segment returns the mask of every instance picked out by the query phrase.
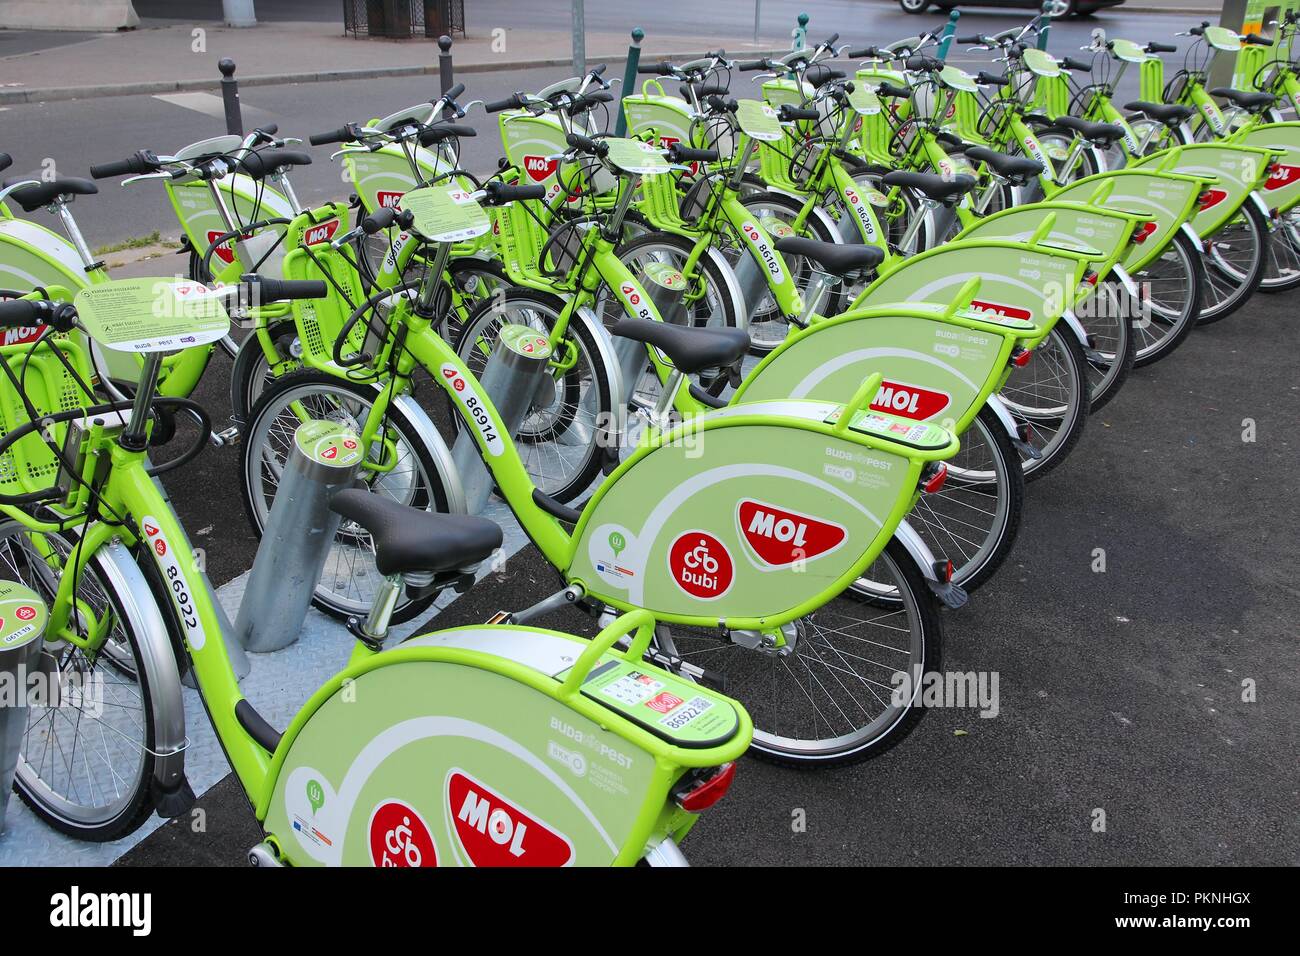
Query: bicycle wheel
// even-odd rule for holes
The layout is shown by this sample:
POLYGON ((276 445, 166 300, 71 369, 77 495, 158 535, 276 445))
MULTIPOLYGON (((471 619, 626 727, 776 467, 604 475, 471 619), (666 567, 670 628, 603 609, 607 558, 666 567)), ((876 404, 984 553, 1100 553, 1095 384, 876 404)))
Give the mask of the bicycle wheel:
POLYGON ((1264 272, 1260 282, 1259 291, 1270 294, 1300 288, 1300 210, 1292 209, 1269 223, 1270 234, 1264 272))
POLYGON ((1134 365, 1137 349, 1136 336, 1133 327, 1133 299, 1118 280, 1109 279, 1099 283, 1093 295, 1080 304, 1081 319, 1092 343, 1086 353, 1091 412, 1097 411, 1117 394, 1134 365))
MULTIPOLYGON (((22 800, 51 827, 77 839, 100 842, 117 839, 137 829, 154 808, 150 787, 155 765, 151 690, 140 657, 138 636, 148 624, 136 616, 134 600, 123 600, 114 589, 115 576, 104 557, 95 555, 76 583, 83 624, 90 624, 90 614, 106 628, 107 638, 99 654, 93 656, 69 643, 46 643, 42 658, 42 670, 57 676, 62 698, 58 706, 50 699, 29 708, 14 784, 22 800)), ((76 536, 35 535, 17 521, 0 521, 0 574, 36 590, 49 604, 58 589, 58 573, 76 546, 76 536)))
POLYGON ((902 597, 892 608, 869 607, 846 593, 787 627, 781 648, 745 646, 738 636, 702 628, 660 628, 657 632, 658 659, 694 680, 724 683, 727 693, 741 701, 754 719, 753 754, 773 762, 799 767, 850 764, 877 756, 903 740, 922 717, 918 694, 895 693, 897 674, 913 675, 914 690, 920 688, 915 676, 940 669, 942 636, 936 600, 906 550, 892 540, 867 572, 873 579, 890 582, 902 597))
MULTIPOLYGON (((918 193, 911 189, 900 189, 894 202, 889 208, 877 209, 877 216, 886 235, 886 240, 891 251, 896 255, 907 256, 932 248, 936 243, 936 238, 930 235, 932 223, 923 206, 918 193), (919 219, 919 223, 911 239, 904 245, 908 230, 912 223, 919 219)), ((852 174, 852 179, 865 189, 870 189, 888 195, 890 188, 881 184, 881 177, 891 170, 881 167, 871 167, 852 174)))
POLYGON ((1135 368, 1155 363, 1170 354, 1184 341, 1196 323, 1202 297, 1204 266, 1196 243, 1180 231, 1161 255, 1132 277, 1142 291, 1138 319, 1133 326, 1136 347, 1135 368))
MULTIPOLYGON (((986 405, 960 438, 961 450, 947 462, 948 477, 941 491, 921 495, 906 520, 936 556, 953 562, 952 581, 968 592, 975 590, 999 568, 1014 545, 1023 512, 1025 480, 1018 453, 999 417, 986 405)), ((883 607, 897 602, 898 596, 892 585, 863 576, 851 588, 852 594, 883 607)))
POLYGON ((1204 241, 1204 252, 1206 281, 1201 311, 1197 321, 1197 325, 1207 325, 1222 320, 1237 310, 1259 286, 1267 259, 1269 232, 1265 218, 1253 204, 1248 201, 1234 218, 1204 241))
POLYGON ((1060 321, 1034 350, 1032 360, 1022 367, 1014 368, 999 395, 1017 421, 1028 423, 1041 456, 1037 459, 1022 456, 1022 466, 1027 482, 1040 477, 1058 466, 1070 452, 1081 436, 1089 408, 1087 377, 1087 361, 1082 347, 1073 332, 1060 321))
MULTIPOLYGON (((331 420, 359 433, 378 395, 375 387, 348 382, 325 373, 299 370, 276 381, 264 391, 250 413, 244 437, 240 480, 245 509, 256 535, 262 535, 297 426, 308 420, 331 420)), ((360 472, 372 491, 418 509, 447 512, 449 499, 440 474, 419 429, 396 404, 390 407, 384 429, 367 454, 370 461, 391 460, 392 467, 382 472, 360 472)), ((352 521, 341 523, 313 596, 313 605, 338 618, 366 615, 384 579, 376 567, 370 534, 352 521)), ((432 603, 434 595, 414 599, 404 592, 392 616, 395 624, 414 618, 432 603)))
MULTIPOLYGON (((734 274, 726 276, 716 258, 701 256, 696 264, 682 299, 688 325, 735 328, 740 326, 742 319, 730 290, 736 285, 734 274)), ((652 233, 643 235, 621 245, 616 251, 618 258, 644 285, 646 268, 655 263, 668 265, 682 272, 692 254, 694 243, 686 238, 666 233, 652 233)), ((626 316, 622 305, 603 283, 597 294, 597 314, 608 324, 626 316)))
MULTIPOLYGON (((238 421, 246 421, 254 405, 262 393, 276 378, 256 336, 248 338, 239 348, 232 367, 230 384, 232 415, 238 421)), ((290 320, 283 320, 270 325, 268 332, 280 362, 300 359, 302 353, 302 347, 295 324, 290 320)))
MULTIPOLYGON (((780 311, 769 292, 757 303, 746 303, 752 347, 756 353, 766 353, 785 340, 790 323, 780 311)), ((793 227, 803 207, 803 201, 782 194, 764 191, 746 196, 740 202, 758 217, 771 216, 793 227)), ((782 258, 802 296, 809 296, 809 286, 817 274, 816 266, 806 257, 782 253, 782 258)), ((797 235, 825 242, 839 242, 839 237, 818 217, 810 216, 802 230, 796 230, 797 235)), ((842 284, 833 290, 829 299, 822 307, 822 314, 832 316, 844 310, 845 290, 842 284)), ((734 268, 740 256, 750 254, 742 249, 739 238, 731 236, 729 249, 723 249, 734 268)))
MULTIPOLYGON (((617 421, 614 390, 599 352, 596 334, 580 316, 573 316, 551 366, 552 387, 540 391, 513 437, 524 465, 537 488, 563 503, 572 500, 590 486, 614 441, 608 430, 617 421)), ((550 335, 566 305, 558 296, 527 289, 510 289, 500 296, 483 303, 470 314, 455 345, 456 352, 475 375, 482 375, 501 327, 509 323, 528 326, 550 335)), ((459 415, 451 415, 455 428, 460 429, 459 415)))

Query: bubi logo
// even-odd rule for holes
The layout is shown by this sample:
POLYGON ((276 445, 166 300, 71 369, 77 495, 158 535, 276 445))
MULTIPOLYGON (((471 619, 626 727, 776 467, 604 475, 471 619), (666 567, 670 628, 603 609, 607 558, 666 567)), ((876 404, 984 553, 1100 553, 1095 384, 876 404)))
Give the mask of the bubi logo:
POLYGON ((929 389, 908 383, 884 380, 870 406, 872 410, 886 412, 913 419, 922 420, 932 418, 948 406, 951 398, 948 393, 929 389))
POLYGON ((1300 180, 1300 166, 1274 163, 1264 187, 1266 191, 1270 191, 1280 189, 1290 185, 1300 180))
POLYGON ((523 156, 524 164, 524 170, 533 181, 540 183, 553 176, 558 167, 558 160, 548 158, 538 155, 527 155, 523 156))
POLYGON ((531 815, 504 797, 460 771, 454 769, 448 777, 447 792, 449 812, 454 815, 454 830, 462 848, 473 866, 565 866, 572 862, 574 853, 572 844, 567 837, 531 815))
POLYGON ((1023 320, 1028 321, 1032 319, 1032 314, 1029 310, 1014 306, 976 299, 971 301, 971 308, 975 311, 992 314, 997 317, 1023 320))
POLYGON ((397 191, 377 191, 376 198, 379 208, 397 208, 404 193, 397 191))
POLYGON ((368 839, 372 864, 377 867, 393 867, 416 868, 438 866, 436 848, 427 825, 415 810, 400 800, 386 800, 377 806, 370 819, 368 839))
POLYGON ((729 553, 721 541, 709 533, 697 530, 683 533, 670 546, 668 554, 669 571, 673 579, 682 590, 694 597, 704 600, 712 600, 722 597, 730 588, 734 579, 734 564, 729 553))
POLYGON ((314 226, 304 233, 304 244, 308 246, 330 241, 341 223, 337 218, 314 226))
POLYGON ((770 566, 785 567, 799 560, 809 560, 832 552, 846 540, 847 533, 844 527, 836 523, 786 510, 757 500, 746 499, 739 502, 737 516, 743 537, 759 558, 770 566))
POLYGON ((1215 188, 1208 188, 1199 196, 1199 208, 1202 212, 1212 208, 1220 203, 1227 198, 1228 194, 1226 190, 1215 188))

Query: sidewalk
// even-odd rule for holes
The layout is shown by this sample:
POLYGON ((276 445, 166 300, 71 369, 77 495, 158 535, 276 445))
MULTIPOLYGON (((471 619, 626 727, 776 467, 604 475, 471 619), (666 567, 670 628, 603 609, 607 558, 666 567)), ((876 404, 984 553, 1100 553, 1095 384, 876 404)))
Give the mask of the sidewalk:
MULTIPOLYGON (((217 90, 219 58, 234 58, 240 87, 438 73, 438 49, 434 39, 360 40, 343 35, 338 22, 264 22, 254 29, 229 29, 214 21, 152 20, 133 31, 90 35, 69 43, 65 35, 44 48, 0 57, 0 106, 91 97, 217 90)), ((570 62, 571 32, 504 25, 496 38, 484 29, 467 38, 457 39, 452 52, 456 74, 562 65, 570 62)), ((775 21, 756 46, 752 37, 701 32, 695 36, 678 28, 646 40, 647 57, 677 59, 720 47, 740 56, 754 56, 787 47, 775 21)), ((1209 0, 1139 0, 1113 12, 1179 14, 1216 20, 1220 9, 1209 0)), ((631 40, 626 32, 589 31, 585 37, 588 61, 622 60, 631 40)), ((19 37, 23 35, 0 30, 0 36, 19 37)))
MULTIPOLYGON (((0 105, 114 95, 130 95, 197 90, 216 91, 220 76, 216 63, 223 57, 234 58, 241 87, 260 85, 438 73, 438 48, 434 39, 390 40, 360 40, 342 35, 339 24, 310 22, 265 23, 254 29, 231 29, 219 25, 146 21, 138 31, 91 35, 82 41, 44 50, 0 58, 0 105)), ((560 65, 570 62, 571 38, 570 32, 505 29, 504 36, 496 40, 489 36, 458 37, 452 50, 456 74, 560 65)), ((674 58, 721 47, 744 56, 773 51, 774 42, 763 43, 761 52, 750 40, 709 35, 662 37, 652 52, 655 58, 674 58)), ((587 32, 587 60, 624 59, 630 43, 629 35, 587 32)))

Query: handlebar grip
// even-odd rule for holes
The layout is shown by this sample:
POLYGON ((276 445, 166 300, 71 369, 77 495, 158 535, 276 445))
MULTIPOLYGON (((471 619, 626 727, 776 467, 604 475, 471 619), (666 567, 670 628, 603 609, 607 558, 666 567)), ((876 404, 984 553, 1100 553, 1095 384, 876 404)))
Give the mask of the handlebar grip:
POLYGON ((16 299, 18 300, 0 301, 0 328, 6 329, 35 327, 46 323, 56 303, 43 300, 16 299))
POLYGON ((134 155, 124 160, 90 166, 90 175, 95 179, 114 178, 129 175, 141 175, 156 171, 161 166, 155 154, 147 150, 140 150, 134 155))
POLYGON ((241 281, 248 283, 251 291, 255 291, 262 302, 324 298, 329 293, 325 281, 315 280, 281 280, 251 275, 242 277, 241 281))
POLYGON ((963 45, 983 45, 983 38, 977 34, 965 37, 960 37, 956 38, 956 43, 963 45))
POLYGON ((1170 52, 1168 53, 1177 52, 1177 46, 1173 44, 1161 43, 1152 41, 1147 44, 1146 48, 1146 52, 1151 53, 1170 52))
POLYGON ((824 47, 831 47, 837 42, 840 36, 839 32, 835 32, 820 45, 824 47))
POLYGON ((673 75, 673 69, 671 65, 665 62, 658 62, 660 63, 645 65, 638 65, 638 73, 669 76, 673 75))
POLYGON ((333 131, 313 134, 308 137, 309 144, 316 146, 338 143, 346 143, 354 141, 355 137, 350 129, 346 126, 333 131))
POLYGON ((781 106, 778 112, 778 118, 782 121, 801 121, 806 120, 815 121, 821 118, 818 110, 814 109, 803 109, 786 104, 781 106))
POLYGON ((716 162, 719 158, 720 154, 717 149, 703 149, 687 147, 677 143, 669 147, 669 153, 672 160, 676 162, 716 162))
POLYGON ((730 112, 734 113, 738 108, 738 101, 734 98, 729 97, 725 98, 717 94, 710 94, 705 101, 706 105, 718 112, 730 112))
POLYGON ((1271 45, 1270 41, 1259 35, 1252 32, 1243 35, 1242 40, 1246 45, 1256 45, 1267 46, 1271 45))
POLYGON ((485 111, 489 113, 495 113, 510 109, 521 109, 525 106, 520 93, 515 93, 505 99, 485 104, 485 111))
POLYGON ((455 100, 465 92, 465 85, 462 83, 456 83, 441 96, 437 102, 445 101, 450 102, 455 100))
POLYGON ((484 189, 488 194, 488 199, 492 205, 502 205, 517 201, 538 200, 544 199, 546 194, 545 187, 535 184, 512 185, 496 181, 484 185, 484 189))
POLYGON ((566 141, 569 146, 599 157, 605 156, 608 151, 608 145, 577 133, 568 133, 566 141))
POLYGON ((914 72, 935 72, 943 69, 944 65, 943 61, 927 55, 917 54, 908 58, 905 64, 905 68, 909 71, 914 72))
POLYGON ((421 131, 417 139, 421 146, 428 147, 445 139, 453 137, 474 137, 478 134, 474 128, 460 124, 441 124, 421 131))
POLYGON ((883 96, 893 98, 910 98, 911 94, 910 89, 903 88, 895 85, 887 81, 883 81, 876 89, 877 94, 883 96))
POLYGON ((761 60, 738 61, 736 65, 737 70, 744 72, 751 72, 761 70, 766 67, 766 61, 761 60))
POLYGON ((589 71, 589 75, 597 77, 601 76, 606 72, 607 66, 606 64, 600 64, 589 71))
POLYGON ((1068 70, 1079 71, 1086 71, 1091 72, 1093 66, 1089 63, 1086 63, 1069 56, 1065 56, 1058 61, 1061 66, 1068 70))
POLYGON ((360 227, 365 235, 370 236, 391 227, 397 219, 397 211, 392 208, 382 208, 368 215, 360 222, 360 227))
POLYGON ((1190 35, 1199 36, 1203 35, 1204 31, 1204 28, 1200 26, 1192 26, 1188 31, 1190 35))
POLYGON ((1001 87, 1005 87, 1010 83, 1010 79, 1006 76, 993 74, 983 71, 979 71, 975 78, 977 83, 983 85, 989 85, 1001 87))

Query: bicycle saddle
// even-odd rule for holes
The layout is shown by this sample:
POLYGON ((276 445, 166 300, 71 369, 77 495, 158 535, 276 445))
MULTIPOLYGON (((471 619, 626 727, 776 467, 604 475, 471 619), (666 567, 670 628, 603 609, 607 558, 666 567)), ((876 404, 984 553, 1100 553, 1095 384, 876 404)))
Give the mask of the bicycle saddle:
POLYGON ((873 269, 883 261, 885 252, 877 247, 858 243, 835 243, 792 236, 777 240, 774 245, 779 252, 806 257, 816 263, 828 274, 841 277, 873 269))
POLYGON ((750 345, 750 339, 746 330, 733 328, 687 327, 655 320, 623 318, 610 327, 611 334, 652 345, 666 355, 676 369, 685 374, 692 374, 708 368, 732 365, 745 355, 750 345))
POLYGON ((501 528, 490 520, 474 516, 437 513, 420 510, 363 489, 346 489, 335 494, 329 503, 332 510, 366 529, 372 535, 378 571, 385 575, 419 572, 445 572, 468 568, 487 558, 502 544, 501 528))
POLYGON ((1251 112, 1259 112, 1276 104, 1277 97, 1273 94, 1265 92, 1249 92, 1226 87, 1219 87, 1209 90, 1211 95, 1222 97, 1227 99, 1236 105, 1251 112))
POLYGON ((1125 109, 1139 111, 1156 120, 1170 126, 1175 126, 1195 115, 1196 110, 1192 107, 1180 105, 1170 105, 1153 103, 1148 101, 1134 101, 1125 105, 1125 109))
POLYGON ((717 78, 711 78, 704 82, 692 81, 679 86, 679 94, 682 99, 690 100, 689 91, 693 89, 698 99, 702 100, 710 95, 725 96, 729 94, 729 87, 717 78))
POLYGON ((961 174, 948 178, 937 174, 896 170, 885 174, 881 179, 881 183, 886 186, 904 186, 912 188, 934 201, 953 204, 957 198, 973 189, 976 185, 976 180, 969 175, 961 174))
POLYGON ((1013 156, 981 146, 967 148, 965 155, 969 158, 983 162, 999 175, 1005 178, 1022 184, 1030 178, 1045 172, 1041 163, 1029 158, 1013 156))
MULTIPOLYGON (((89 195, 98 193, 97 185, 89 180, 81 178, 57 178, 51 181, 36 183, 15 189, 9 196, 21 206, 24 211, 31 212, 43 207, 62 196, 89 195)), ((21 181, 21 179, 8 180, 5 185, 21 181)))
POLYGON ((1114 124, 1093 122, 1071 116, 1060 116, 1055 121, 1056 125, 1075 131, 1086 140, 1097 144, 1106 145, 1122 138, 1124 134, 1123 128, 1114 124))
POLYGON ((239 170, 253 179, 261 179, 282 167, 303 166, 312 164, 312 157, 304 152, 279 149, 271 149, 248 153, 239 163, 239 170))

